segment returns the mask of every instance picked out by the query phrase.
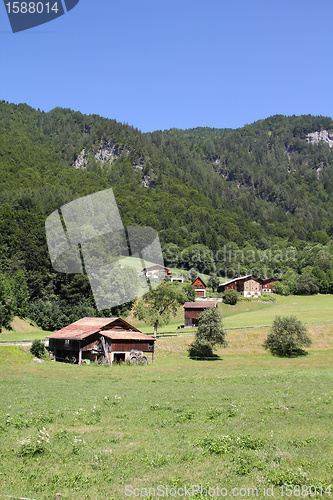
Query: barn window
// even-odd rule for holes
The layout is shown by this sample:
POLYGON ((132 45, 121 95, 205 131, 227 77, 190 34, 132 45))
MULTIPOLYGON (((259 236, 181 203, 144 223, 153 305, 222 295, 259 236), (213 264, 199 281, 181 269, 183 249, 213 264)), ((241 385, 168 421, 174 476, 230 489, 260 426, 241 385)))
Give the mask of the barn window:
POLYGON ((69 345, 69 341, 70 343, 69 339, 65 339, 65 345, 69 345))
POLYGON ((154 349, 154 345, 155 344, 152 343, 148 344, 148 349, 149 351, 153 351, 154 349))

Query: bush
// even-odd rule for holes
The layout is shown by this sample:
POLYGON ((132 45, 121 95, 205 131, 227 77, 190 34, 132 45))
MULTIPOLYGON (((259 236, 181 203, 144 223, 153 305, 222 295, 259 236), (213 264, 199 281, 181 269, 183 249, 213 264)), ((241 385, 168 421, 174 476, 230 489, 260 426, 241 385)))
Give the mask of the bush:
POLYGON ((311 345, 312 343, 311 339, 308 337, 305 325, 294 316, 284 317, 277 316, 274 320, 272 329, 264 343, 263 347, 268 350, 274 355, 292 357, 298 355, 303 355, 307 353, 302 349, 311 345))
POLYGON ((209 358, 214 357, 214 355, 211 343, 207 340, 203 339, 195 339, 191 344, 188 350, 190 358, 209 358))
POLYGON ((46 353, 44 342, 41 340, 34 340, 30 349, 31 354, 38 358, 42 358, 46 353))
POLYGON ((223 297, 224 298, 224 302, 229 305, 233 305, 237 304, 237 303, 239 296, 238 292, 236 290, 232 290, 232 289, 230 290, 226 290, 223 297))

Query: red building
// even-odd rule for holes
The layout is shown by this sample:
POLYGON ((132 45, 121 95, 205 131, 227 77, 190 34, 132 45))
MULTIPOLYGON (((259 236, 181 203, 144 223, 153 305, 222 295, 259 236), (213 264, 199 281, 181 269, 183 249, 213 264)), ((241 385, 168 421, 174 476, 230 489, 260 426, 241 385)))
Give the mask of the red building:
POLYGON ((68 361, 74 359, 80 364, 85 360, 94 361, 105 361, 110 364, 114 362, 124 361, 128 360, 132 351, 137 351, 151 353, 153 358, 155 339, 144 334, 124 320, 118 317, 112 318, 99 318, 85 317, 57 331, 49 336, 49 350, 56 361, 68 361))
POLYGON ((196 295, 202 297, 206 297, 206 285, 200 277, 199 276, 192 282, 192 286, 196 287, 195 288, 196 295))
POLYGON ((199 316, 205 309, 213 307, 217 307, 217 302, 188 302, 184 304, 184 327, 191 327, 198 326, 199 316))

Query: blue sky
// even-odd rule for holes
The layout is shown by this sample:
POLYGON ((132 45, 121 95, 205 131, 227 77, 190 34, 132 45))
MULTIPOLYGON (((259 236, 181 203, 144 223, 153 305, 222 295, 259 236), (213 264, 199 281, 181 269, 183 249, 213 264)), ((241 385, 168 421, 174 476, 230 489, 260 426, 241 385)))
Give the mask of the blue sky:
POLYGON ((65 15, 39 27, 15 34, 11 33, 4 4, 0 4, 0 98, 13 103, 25 102, 33 107, 48 111, 57 106, 66 107, 89 114, 93 113, 133 125, 144 132, 172 128, 190 128, 200 126, 236 128, 274 114, 296 115, 305 114, 333 116, 333 63, 332 59, 333 33, 333 0, 310 1, 306 0, 236 0, 232 2, 223 0, 171 0, 167 2, 163 0, 80 0, 79 4, 65 15))

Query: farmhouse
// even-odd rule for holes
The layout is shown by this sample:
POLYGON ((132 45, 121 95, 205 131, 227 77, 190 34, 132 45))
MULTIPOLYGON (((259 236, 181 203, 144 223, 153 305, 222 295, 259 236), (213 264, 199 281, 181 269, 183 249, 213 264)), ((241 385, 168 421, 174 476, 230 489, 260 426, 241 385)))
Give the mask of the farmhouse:
POLYGON ((242 276, 231 280, 219 285, 218 290, 219 293, 223 293, 227 290, 235 290, 246 297, 253 297, 262 295, 262 293, 272 292, 272 286, 275 281, 279 281, 281 279, 274 277, 263 279, 251 274, 250 275, 242 276))
POLYGON ((152 362, 154 355, 154 343, 155 339, 142 333, 137 329, 119 317, 111 318, 99 318, 85 317, 55 332, 49 336, 49 350, 56 361, 69 361, 75 359, 80 365, 84 360, 106 362, 111 365, 115 362, 128 361, 130 357, 130 353, 134 351, 152 354, 152 362))
POLYGON ((196 295, 202 297, 206 297, 206 285, 202 279, 198 276, 192 283, 192 287, 193 285, 195 288, 196 295))
POLYGON ((144 268, 141 272, 141 274, 145 277, 155 279, 161 278, 159 277, 164 274, 166 278, 167 277, 171 277, 172 275, 172 271, 168 268, 159 264, 155 264, 151 266, 146 268, 144 268))
POLYGON ((217 307, 217 302, 188 302, 184 304, 184 326, 189 327, 198 326, 199 316, 205 309, 213 307, 217 307))

